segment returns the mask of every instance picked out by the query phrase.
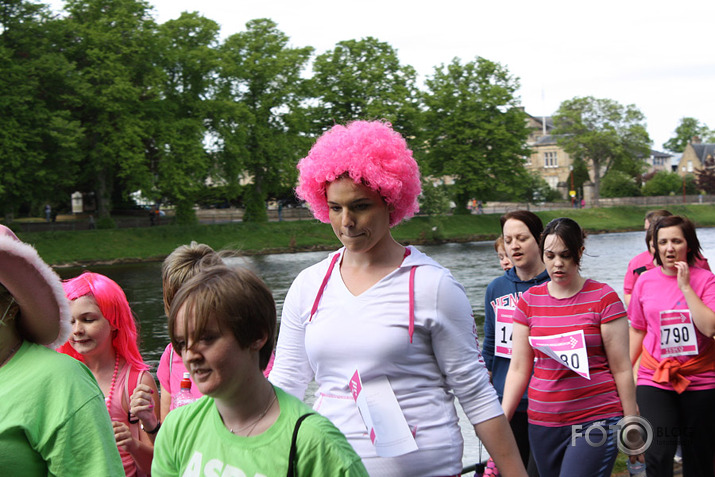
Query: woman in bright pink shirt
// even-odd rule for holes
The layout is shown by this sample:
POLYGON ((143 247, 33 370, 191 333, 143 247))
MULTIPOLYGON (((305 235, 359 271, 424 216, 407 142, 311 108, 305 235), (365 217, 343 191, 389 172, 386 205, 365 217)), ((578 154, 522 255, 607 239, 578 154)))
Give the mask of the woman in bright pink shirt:
POLYGON ((513 316, 513 351, 502 404, 507 418, 512 416, 527 385, 529 402, 528 413, 530 442, 540 475, 610 476, 618 451, 615 430, 623 416, 636 415, 635 388, 628 355, 628 326, 624 307, 614 290, 607 285, 580 276, 580 262, 584 249, 584 234, 576 222, 567 218, 558 218, 550 222, 543 231, 539 242, 541 254, 551 281, 531 288, 522 295, 513 316), (591 445, 602 440, 600 446, 591 445))
POLYGON ((659 219, 653 232, 658 268, 643 273, 636 283, 628 311, 631 323, 630 334, 630 353, 633 364, 640 356, 641 362, 638 372, 637 401, 642 414, 654 427, 654 439, 646 454, 646 461, 650 476, 673 476, 672 462, 678 439, 682 446, 684 475, 713 476, 713 459, 715 455, 715 405, 715 344, 712 339, 715 334, 715 277, 711 272, 695 266, 701 248, 693 225, 686 217, 672 216, 659 219))

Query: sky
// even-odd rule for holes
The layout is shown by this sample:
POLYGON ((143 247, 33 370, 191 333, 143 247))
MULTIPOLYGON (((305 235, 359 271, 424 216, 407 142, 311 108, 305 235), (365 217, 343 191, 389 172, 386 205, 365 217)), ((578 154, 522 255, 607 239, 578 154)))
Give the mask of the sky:
MULTIPOLYGON (((184 11, 196 11, 220 24, 222 39, 245 30, 246 21, 258 18, 271 18, 288 37, 292 47, 313 46, 317 55, 330 50, 340 41, 372 36, 394 47, 402 64, 409 64, 418 71, 420 82, 433 74, 434 68, 458 58, 464 63, 482 57, 505 66, 521 85, 518 94, 526 111, 533 116, 551 116, 564 100, 587 96, 612 99, 624 105, 633 104, 645 115, 653 149, 661 150, 683 117, 693 117, 715 130, 715 0, 602 0, 598 2, 579 2, 571 0, 487 0, 362 0, 358 1, 292 0, 147 0, 155 9, 155 19, 159 24, 177 18, 184 11)), ((57 11, 63 2, 56 0, 47 2, 57 11)))

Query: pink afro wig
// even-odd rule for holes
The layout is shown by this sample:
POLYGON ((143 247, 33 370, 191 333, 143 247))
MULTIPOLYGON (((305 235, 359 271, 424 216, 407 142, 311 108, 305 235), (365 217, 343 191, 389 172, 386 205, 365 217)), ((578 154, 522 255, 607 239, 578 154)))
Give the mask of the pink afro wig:
POLYGON ((418 166, 403 137, 392 129, 390 124, 380 121, 355 121, 345 125, 336 125, 322 135, 316 142, 307 156, 300 161, 297 167, 300 173, 299 184, 296 190, 298 197, 307 202, 316 218, 325 223, 329 222, 329 209, 327 204, 326 189, 327 185, 346 173, 356 183, 361 183, 380 194, 388 205, 393 208, 390 218, 390 227, 394 226, 404 219, 412 217, 419 208, 417 198, 421 191, 420 174, 418 166))
MULTIPOLYGON (((113 336, 112 343, 116 353, 135 369, 144 370, 148 369, 142 358, 137 345, 138 335, 133 314, 124 292, 118 284, 106 276, 90 272, 85 272, 76 277, 62 282, 68 300, 72 301, 84 296, 90 296, 94 298, 102 314, 117 331, 113 336)), ((76 352, 68 341, 57 350, 72 357, 84 362, 82 355, 76 352)))

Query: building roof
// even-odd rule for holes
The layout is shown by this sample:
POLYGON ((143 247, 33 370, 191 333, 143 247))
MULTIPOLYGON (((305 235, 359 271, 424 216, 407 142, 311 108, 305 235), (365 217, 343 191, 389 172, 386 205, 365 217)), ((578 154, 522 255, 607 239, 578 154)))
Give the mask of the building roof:
POLYGON ((535 116, 528 113, 527 114, 527 115, 542 126, 543 127, 545 121, 547 131, 551 129, 553 129, 554 125, 553 124, 553 118, 550 116, 535 116))
POLYGON ((715 144, 690 144, 694 150, 695 153, 699 160, 704 164, 705 160, 709 157, 715 157, 715 144))
POLYGON ((662 152, 654 150, 651 149, 651 157, 656 158, 664 158, 673 157, 673 155, 669 153, 662 152))
POLYGON ((548 134, 547 135, 539 137, 534 144, 535 145, 543 146, 548 145, 553 145, 557 144, 557 136, 556 136, 548 134))

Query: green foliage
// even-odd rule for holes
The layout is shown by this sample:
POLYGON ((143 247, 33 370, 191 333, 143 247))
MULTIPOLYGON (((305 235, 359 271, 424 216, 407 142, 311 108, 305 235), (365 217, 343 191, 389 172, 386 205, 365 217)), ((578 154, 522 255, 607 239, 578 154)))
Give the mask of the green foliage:
POLYGON ((308 82, 317 104, 310 113, 314 131, 318 133, 334 124, 344 124, 355 119, 384 119, 391 122, 397 130, 408 136, 412 136, 416 130, 416 120, 419 113, 415 70, 410 66, 401 66, 396 50, 391 46, 372 37, 359 40, 340 41, 334 48, 318 56, 313 65, 314 77, 308 82))
POLYGON ((579 97, 563 102, 554 116, 554 129, 551 133, 558 137, 557 141, 571 157, 585 161, 590 161, 593 167, 595 188, 595 202, 598 203, 602 170, 607 173, 612 169, 624 171, 633 176, 639 174, 644 166, 644 159, 650 152, 650 139, 646 130, 644 115, 633 105, 624 106, 610 99, 599 99, 592 97, 579 97))
POLYGON ((205 140, 208 130, 206 118, 210 113, 212 102, 209 98, 215 86, 214 78, 218 63, 217 49, 219 28, 218 24, 197 14, 184 12, 178 19, 169 21, 159 27, 157 39, 160 45, 159 64, 162 70, 161 79, 161 98, 155 102, 155 119, 152 123, 152 137, 146 148, 154 179, 145 195, 159 199, 163 197, 172 203, 183 204, 181 213, 177 213, 177 219, 189 224, 196 221, 191 204, 197 200, 212 169, 213 157, 206 151, 205 140))
POLYGON ((640 196, 641 192, 640 188, 636 183, 634 178, 624 172, 616 170, 611 170, 601 179, 601 196, 607 198, 640 196))
POLYGON ((176 224, 185 226, 196 225, 198 224, 198 221, 195 210, 193 209, 193 205, 192 201, 182 201, 176 204, 175 213, 175 218, 176 224))
POLYGON ((561 199, 561 197, 558 191, 551 188, 547 182, 536 172, 529 172, 520 186, 520 190, 518 195, 518 199, 534 204, 546 202, 552 202, 561 199))
POLYGON ((455 58, 449 65, 436 68, 434 74, 426 80, 427 91, 422 95, 426 109, 424 116, 424 130, 415 143, 422 146, 417 148, 423 167, 423 173, 434 177, 451 176, 455 182, 454 200, 457 205, 456 213, 467 213, 466 206, 468 200, 473 197, 489 201, 501 190, 517 190, 526 176, 526 171, 523 166, 523 158, 530 153, 525 143, 529 133, 526 124, 526 115, 518 106, 515 93, 519 86, 517 79, 510 75, 505 67, 483 58, 464 64, 455 58))
POLYGON ((112 217, 108 216, 104 216, 106 217, 101 217, 96 221, 96 225, 97 229, 114 229, 117 227, 116 223, 112 217))
POLYGON ((69 191, 76 180, 78 147, 82 132, 81 124, 71 117, 71 110, 79 105, 73 94, 76 85, 72 66, 56 46, 58 34, 57 21, 52 21, 45 6, 25 1, 13 1, 0 3, 0 117, 0 206, 6 218, 11 219, 19 209, 38 209, 45 204, 66 201, 69 191))
POLYGON ((649 180, 643 185, 643 195, 648 196, 677 195, 683 193, 683 184, 685 181, 685 194, 693 194, 697 193, 697 188, 695 184, 695 177, 691 174, 686 175, 685 179, 675 172, 659 171, 649 180))
POLYGON ((674 136, 669 139, 663 146, 667 150, 674 152, 682 153, 691 141, 693 137, 697 136, 701 139, 706 139, 715 135, 715 131, 710 131, 708 127, 695 118, 687 117, 682 117, 679 124, 676 128, 674 136))
POLYGON ((99 217, 109 216, 115 187, 121 187, 128 192, 140 189, 148 190, 152 175, 146 160, 145 148, 151 127, 148 111, 153 105, 158 93, 158 73, 156 47, 156 24, 150 16, 148 3, 138 0, 67 0, 65 8, 69 15, 62 20, 64 31, 63 50, 68 60, 75 65, 78 84, 75 94, 81 105, 73 111, 73 117, 84 129, 81 146, 82 175, 81 184, 95 192, 99 217))
POLYGON ((251 185, 244 193, 245 212, 243 221, 267 221, 265 203, 267 198, 283 188, 293 186, 297 179, 296 163, 302 151, 307 150, 309 141, 303 133, 305 129, 305 117, 300 105, 305 99, 305 88, 301 73, 313 51, 312 47, 292 48, 288 46, 289 38, 269 19, 259 19, 247 22, 246 31, 232 35, 221 45, 217 97, 218 103, 213 128, 218 138, 219 157, 224 179, 231 184, 237 184, 242 175, 250 179, 251 185))
POLYGON ((450 197, 447 188, 444 184, 437 184, 427 179, 422 178, 422 193, 420 197, 420 214, 431 215, 442 215, 447 214, 450 210, 450 197))

